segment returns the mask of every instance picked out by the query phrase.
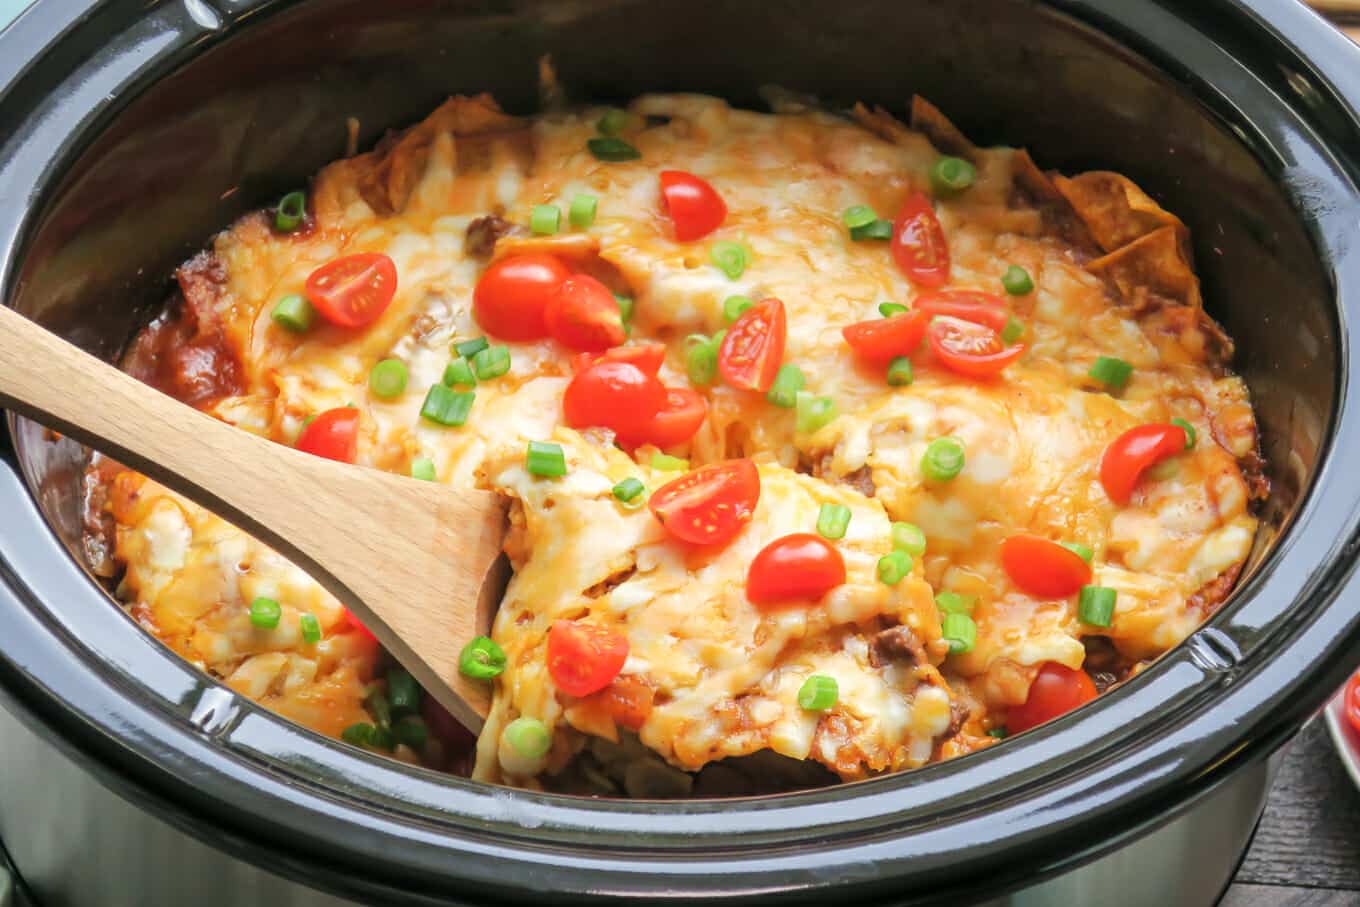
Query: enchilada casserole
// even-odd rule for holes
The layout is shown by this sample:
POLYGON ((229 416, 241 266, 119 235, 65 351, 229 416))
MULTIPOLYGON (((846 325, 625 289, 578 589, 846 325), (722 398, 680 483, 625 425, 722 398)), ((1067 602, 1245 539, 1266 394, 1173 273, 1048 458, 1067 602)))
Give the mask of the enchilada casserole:
POLYGON ((491 715, 476 742, 433 704, 331 595, 285 559, 222 520, 114 462, 96 459, 88 475, 88 554, 138 624, 233 689, 318 732, 406 760, 492 782, 576 793, 674 797, 777 791, 909 769, 993 745, 1093 699, 1184 639, 1226 598, 1252 547, 1264 485, 1248 391, 1228 369, 1233 344, 1204 312, 1184 224, 1117 173, 1047 174, 1022 149, 975 147, 924 99, 913 100, 908 123, 863 105, 841 115, 776 92, 767 114, 697 95, 644 95, 627 106, 509 116, 488 97, 453 97, 418 125, 324 168, 307 190, 239 221, 178 270, 176 299, 129 347, 127 370, 241 429, 321 455, 424 480, 499 490, 513 501, 506 550, 514 571, 490 637, 468 643, 463 670, 495 686, 491 715))

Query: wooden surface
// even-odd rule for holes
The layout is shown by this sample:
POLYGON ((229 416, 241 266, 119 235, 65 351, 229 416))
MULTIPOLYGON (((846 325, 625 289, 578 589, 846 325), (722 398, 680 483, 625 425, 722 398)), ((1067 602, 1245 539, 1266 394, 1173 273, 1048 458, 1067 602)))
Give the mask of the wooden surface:
POLYGON ((1360 904, 1360 793, 1351 781, 1334 750, 1322 719, 1317 718, 1302 730, 1287 753, 1251 847, 1221 907, 1337 907, 1360 904))
POLYGON ((496 569, 505 527, 504 507, 497 494, 463 490, 330 461, 246 433, 180 403, 70 345, 0 305, 0 406, 28 415, 175 489, 279 550, 323 584, 360 619, 437 700, 470 729, 479 730, 489 704, 489 684, 465 679, 458 670, 459 653, 467 641, 485 632, 503 585, 502 571, 496 569))

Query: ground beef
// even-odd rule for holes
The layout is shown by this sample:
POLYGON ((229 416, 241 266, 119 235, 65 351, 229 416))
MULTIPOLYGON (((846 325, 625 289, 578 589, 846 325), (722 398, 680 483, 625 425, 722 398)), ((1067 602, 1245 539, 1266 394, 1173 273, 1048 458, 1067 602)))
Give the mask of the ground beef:
POLYGON ((921 641, 911 629, 901 624, 881 631, 872 638, 870 646, 870 660, 874 667, 878 667, 887 662, 907 660, 919 666, 924 666, 929 662, 921 641))
POLYGON ((482 259, 489 259, 493 253, 496 242, 502 237, 526 232, 523 228, 494 214, 475 219, 469 225, 466 232, 465 249, 469 255, 482 259))

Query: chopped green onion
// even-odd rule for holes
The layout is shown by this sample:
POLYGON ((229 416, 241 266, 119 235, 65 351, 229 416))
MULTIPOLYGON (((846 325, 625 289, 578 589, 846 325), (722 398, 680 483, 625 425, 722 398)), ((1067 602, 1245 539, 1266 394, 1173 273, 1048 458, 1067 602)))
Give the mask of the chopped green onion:
POLYGON ((552 235, 558 232, 560 225, 561 213, 559 208, 553 205, 537 205, 532 208, 530 219, 530 230, 535 235, 552 235))
POLYGON ((819 535, 827 539, 835 540, 843 538, 847 530, 851 517, 850 507, 842 504, 824 503, 820 507, 816 526, 816 530, 819 535))
POLYGON ((1193 425, 1186 420, 1181 418, 1173 418, 1170 424, 1179 426, 1184 430, 1187 438, 1185 449, 1190 449, 1194 448, 1197 442, 1197 431, 1193 425))
POLYGON ((618 500, 625 503, 633 501, 645 491, 645 486, 643 482, 635 477, 629 477, 615 485, 612 490, 613 496, 618 500))
POLYGON ((482 336, 454 344, 454 349, 458 355, 466 359, 470 359, 479 352, 489 347, 489 343, 486 337, 482 336))
POLYGON ((942 636, 949 644, 949 654, 962 654, 972 651, 976 643, 977 627, 972 617, 965 613, 948 612, 943 615, 942 624, 942 636))
POLYGON ((592 225, 596 217, 598 201, 597 196, 583 193, 575 196, 570 203, 568 216, 571 224, 579 228, 587 228, 592 225))
POLYGON ((461 674, 476 679, 490 679, 502 674, 507 665, 507 656, 502 647, 489 637, 479 636, 470 641, 461 651, 459 663, 461 674))
POLYGON ((891 526, 891 535, 894 548, 918 557, 925 553, 927 546, 927 540, 922 530, 914 524, 903 522, 893 522, 891 526))
POLYGON ((420 415, 427 420, 448 427, 458 427, 466 423, 475 399, 475 392, 454 392, 442 383, 431 386, 422 405, 420 415))
POLYGON ((376 728, 369 722, 358 722, 347 727, 342 731, 341 739, 345 742, 355 746, 366 747, 372 745, 376 728))
POLYGON ((634 311, 635 301, 633 298, 615 293, 613 295, 619 307, 621 319, 626 325, 631 319, 634 311))
POLYGON ((286 194, 280 201, 276 209, 275 220, 275 227, 278 231, 287 233, 296 230, 302 223, 306 214, 306 194, 301 191, 296 191, 286 194))
POLYGON ((723 313, 725 322, 729 325, 733 324, 744 312, 753 306, 753 301, 750 297, 742 295, 733 295, 726 298, 723 304, 723 313))
POLYGON ((877 563, 877 575, 880 581, 888 585, 896 585, 911 572, 913 565, 913 558, 905 552, 900 550, 895 550, 889 554, 882 556, 877 563))
POLYGON ((315 310, 311 303, 301 295, 295 294, 290 294, 281 298, 275 305, 271 311, 271 319, 282 328, 297 333, 305 332, 311 327, 315 319, 315 310))
POLYGON ((914 378, 911 360, 905 356, 896 356, 890 362, 886 376, 887 384, 891 386, 906 386, 911 384, 914 378))
POLYGON ((392 736, 396 744, 403 744, 418 752, 424 747, 429 738, 429 732, 426 723, 419 715, 409 715, 392 726, 392 736))
POLYGON ((1112 588, 1085 584, 1080 590, 1078 606, 1078 617, 1082 623, 1092 626, 1106 628, 1111 626, 1118 592, 1112 588))
POLYGON ((718 356, 720 342, 717 337, 709 338, 699 333, 687 338, 686 361, 687 374, 692 385, 705 386, 712 383, 717 374, 718 356))
POLYGON ((526 469, 532 475, 544 477, 559 477, 565 475, 567 471, 564 451, 560 445, 552 442, 529 441, 527 446, 526 459, 526 469))
POLYGON ((393 749, 395 742, 392 734, 390 728, 383 726, 378 726, 374 728, 371 740, 369 745, 373 748, 389 752, 393 749))
POLYGON ((1061 546, 1071 551, 1081 557, 1086 563, 1090 564, 1093 560, 1094 552, 1092 548, 1084 544, 1073 542, 1058 542, 1061 546))
POLYGON ((797 404, 797 399, 800 392, 806 384, 806 377, 801 368, 791 363, 786 363, 781 366, 776 375, 775 379, 766 395, 769 402, 783 408, 794 408, 797 404))
POLYGON ((887 302, 883 302, 878 305, 878 310, 882 317, 886 318, 909 311, 908 307, 899 303, 887 302))
POLYGON ((405 391, 409 376, 407 366, 402 361, 395 359, 386 359, 379 362, 371 369, 368 381, 370 391, 376 396, 383 399, 391 399, 399 396, 405 391))
POLYGON ((937 196, 945 198, 957 195, 973 185, 976 178, 976 169, 969 161, 957 157, 945 156, 938 159, 930 168, 929 177, 933 190, 937 196))
POLYGON ((435 465, 432 460, 428 458, 421 457, 413 459, 410 470, 412 478, 427 481, 436 481, 437 477, 435 465))
POLYGON ((314 615, 309 613, 301 615, 300 620, 300 627, 302 638, 306 643, 313 644, 319 641, 322 637, 322 632, 318 618, 314 615))
POLYGON ((998 739, 1004 739, 1009 735, 1005 727, 994 727, 987 730, 988 736, 998 739))
POLYGON ((951 480, 959 474, 965 465, 965 453, 963 445, 957 439, 950 437, 942 437, 934 440, 929 444, 922 460, 921 469, 928 480, 939 482, 951 480))
POLYGON ((442 379, 443 384, 450 387, 464 386, 469 387, 476 387, 477 381, 470 363, 466 359, 458 358, 450 361, 443 374, 442 379))
POLYGON ((808 677, 800 688, 797 697, 800 708, 807 711, 825 711, 835 706, 838 700, 838 684, 835 678, 822 674, 813 674, 808 677))
POLYGON ((710 261, 730 279, 735 280, 742 276, 750 261, 750 254, 744 246, 739 243, 728 241, 719 241, 714 243, 710 249, 710 261))
POLYGON ((374 689, 364 700, 364 705, 374 720, 375 725, 381 728, 390 726, 392 718, 392 708, 389 700, 381 690, 374 689))
POLYGON ((475 354, 472 359, 472 367, 477 379, 483 381, 498 377, 507 373, 511 366, 511 356, 508 347, 502 346, 492 346, 475 354))
POLYGON ((1028 271, 1023 267, 1011 264, 1001 278, 1002 285, 1007 294, 1015 296, 1026 295, 1034 290, 1034 283, 1028 271))
POLYGON ((615 108, 609 108, 600 118, 595 125, 600 135, 609 136, 616 136, 626 128, 631 120, 631 116, 626 111, 615 108))
POLYGON ((651 458, 650 463, 651 468, 658 471, 684 471, 689 469, 689 460, 660 453, 654 453, 651 458))
POLYGON ((281 607, 278 601, 262 596, 254 599, 249 607, 249 618, 252 625, 262 629, 273 629, 278 627, 281 617, 281 607))
POLYGON ((1012 344, 1019 340, 1023 335, 1025 330, 1024 324, 1018 319, 1013 316, 1008 316, 1007 321, 1002 330, 1000 336, 1003 342, 1008 344, 1012 344))
POLYGON ((935 603, 939 611, 943 614, 953 613, 971 615, 976 603, 977 597, 973 595, 965 595, 950 591, 941 591, 935 595, 935 603))
POLYGON ((419 684, 412 675, 403 668, 393 667, 387 673, 387 697, 393 714, 400 715, 413 713, 419 710, 421 701, 422 692, 419 684))
POLYGON ((637 149, 627 142, 615 137, 590 138, 587 142, 587 146, 592 155, 599 160, 607 162, 624 162, 638 159, 642 156, 637 149))
POLYGON ((508 724, 502 733, 505 742, 520 756, 527 759, 538 759, 545 755, 551 747, 551 738, 547 726, 540 720, 525 716, 521 716, 508 724))
POLYGON ((810 434, 814 433, 834 420, 838 414, 838 408, 833 398, 825 396, 818 397, 808 392, 800 391, 796 393, 796 429, 799 433, 810 434))
POLYGON ((1118 390, 1126 384, 1133 371, 1133 365, 1117 357, 1099 356, 1089 370, 1088 375, 1113 390, 1118 390))
POLYGON ((878 240, 892 240, 893 226, 891 221, 879 219, 862 226, 851 228, 849 232, 853 241, 878 240))
POLYGON ((877 220, 877 215, 873 208, 867 205, 856 205, 844 210, 842 220, 847 228, 852 229, 865 226, 877 220))

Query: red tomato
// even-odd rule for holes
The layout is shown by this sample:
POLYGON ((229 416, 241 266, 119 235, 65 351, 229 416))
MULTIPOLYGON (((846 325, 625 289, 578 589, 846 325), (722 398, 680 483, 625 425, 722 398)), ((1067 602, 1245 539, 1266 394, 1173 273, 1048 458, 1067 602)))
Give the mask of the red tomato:
POLYGON ((1360 734, 1360 672, 1351 676, 1346 685, 1344 700, 1345 713, 1349 723, 1356 732, 1360 734))
POLYGON ((769 390, 782 363, 787 333, 785 310, 782 302, 775 298, 767 298, 747 309, 729 329, 719 348, 718 369, 724 381, 732 387, 764 393, 769 390))
POLYGON ((721 226, 727 215, 726 204, 714 188, 706 181, 686 171, 665 170, 660 173, 660 181, 663 206, 673 222, 675 235, 678 240, 686 242, 702 238, 721 226))
POLYGON ((633 674, 616 677, 606 688, 589 697, 592 704, 604 711, 618 724, 633 731, 639 730, 653 710, 655 690, 647 683, 633 674))
POLYGON ((566 694, 577 697, 584 697, 607 687, 619 674, 628 656, 629 644, 624 636, 608 629, 574 621, 559 619, 552 624, 548 637, 547 654, 547 665, 549 673, 557 687, 566 694))
POLYGON ((936 358, 951 371, 973 378, 991 378, 1024 353, 1025 344, 1016 344, 1007 348, 997 331, 984 325, 947 316, 935 316, 926 330, 930 346, 936 358))
POLYGON ((383 253, 360 253, 332 260, 311 273, 305 284, 305 294, 321 315, 332 324, 347 328, 361 328, 375 321, 391 303, 397 288, 397 272, 393 260, 383 253))
POLYGON ((640 439, 618 439, 626 447, 635 447, 648 442, 662 448, 671 447, 688 441, 699 429, 707 415, 707 406, 703 397, 692 389, 681 387, 666 388, 664 403, 640 439))
POLYGON ((477 323, 489 334, 511 341, 528 341, 544 338, 549 334, 546 316, 548 305, 561 284, 571 275, 563 261, 551 255, 540 253, 530 253, 504 258, 494 263, 483 273, 473 292, 473 312, 477 323))
POLYGON ((1117 504, 1127 504, 1139 479, 1145 470, 1185 449, 1187 438, 1183 428, 1173 424, 1151 423, 1128 430, 1106 448, 1100 466, 1100 478, 1108 496, 1117 504))
POLYGON ((296 447, 304 452, 329 459, 350 463, 354 461, 357 450, 357 437, 360 411, 353 407, 339 407, 320 413, 304 428, 297 441, 296 447))
POLYGON ((844 583, 846 578, 845 564, 839 551, 822 537, 812 533, 795 533, 775 540, 760 551, 749 565, 746 593, 749 601, 758 606, 802 601, 807 602, 817 601, 832 589, 844 583))
POLYGON ((658 489, 649 500, 650 509, 670 535, 685 542, 703 545, 724 544, 734 538, 751 519, 760 496, 760 477, 756 467, 750 459, 738 459, 711 464, 683 475, 658 489))
POLYGON ((345 616, 349 624, 369 638, 376 642, 376 637, 349 609, 344 609, 345 616))
POLYGON ((859 357, 870 363, 885 364, 896 357, 908 355, 919 346, 930 320, 929 315, 915 310, 883 318, 852 324, 842 329, 846 342, 859 357))
POLYGON ((914 310, 934 316, 949 316, 986 326, 999 333, 1004 330, 1010 316, 1005 303, 999 296, 975 290, 947 289, 917 297, 913 303, 914 310))
POLYGON ((1048 662, 1043 665, 1030 688, 1026 702, 1009 710, 1006 723, 1007 731, 1012 734, 1021 732, 1042 724, 1094 699, 1097 694, 1091 678, 1082 670, 1072 670, 1056 662, 1048 662))
POLYGON ((632 363, 606 360, 595 363, 577 374, 568 385, 563 398, 563 409, 567 424, 573 428, 604 427, 612 429, 620 436, 638 437, 643 435, 666 400, 666 390, 655 376, 647 374, 632 363))
POLYGON ((625 362, 635 365, 645 373, 653 376, 657 375, 664 361, 665 355, 665 346, 660 343, 644 343, 631 346, 616 346, 600 354, 590 353, 581 353, 572 358, 573 371, 578 372, 596 362, 608 361, 625 362))
POLYGON ((1059 598, 1073 595, 1092 580, 1092 568, 1076 553, 1055 542, 1034 535, 1016 535, 1003 540, 1000 549, 1001 562, 1013 582, 1024 592, 1041 598, 1059 598))
POLYGON ((626 339, 621 310, 612 292, 597 279, 585 274, 575 274, 562 281, 549 303, 546 313, 546 324, 551 335, 559 342, 572 349, 590 351, 602 351, 623 343, 626 339))
POLYGON ((894 225, 892 244, 892 252, 897 265, 915 284, 927 288, 941 287, 948 279, 950 268, 950 257, 946 238, 929 199, 924 193, 917 191, 909 195, 894 225))

